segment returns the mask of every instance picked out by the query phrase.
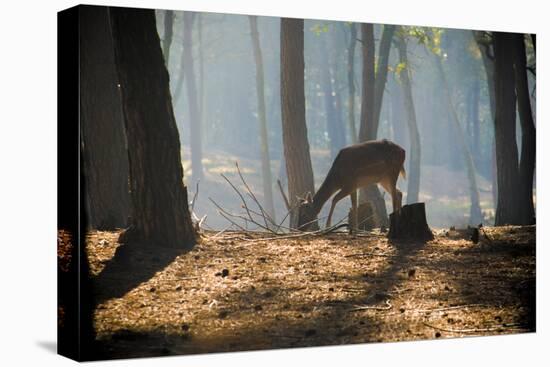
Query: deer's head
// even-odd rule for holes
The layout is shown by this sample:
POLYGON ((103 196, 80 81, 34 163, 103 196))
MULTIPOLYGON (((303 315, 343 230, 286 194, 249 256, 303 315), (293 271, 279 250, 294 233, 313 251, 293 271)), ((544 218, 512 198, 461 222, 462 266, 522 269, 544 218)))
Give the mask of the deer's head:
POLYGON ((298 223, 297 228, 305 231, 318 229, 318 225, 316 219, 318 214, 314 206, 312 196, 309 191, 305 198, 298 198, 299 202, 298 209, 298 223))

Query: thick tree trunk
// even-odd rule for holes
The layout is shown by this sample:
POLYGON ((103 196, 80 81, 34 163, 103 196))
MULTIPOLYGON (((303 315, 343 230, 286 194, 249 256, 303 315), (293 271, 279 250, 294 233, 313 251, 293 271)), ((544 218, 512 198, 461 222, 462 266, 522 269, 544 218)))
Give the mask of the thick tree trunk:
POLYGON ((332 80, 334 75, 331 75, 331 70, 329 63, 329 53, 326 46, 329 35, 327 34, 321 42, 321 54, 319 59, 320 63, 321 82, 322 90, 324 97, 324 101, 326 124, 328 135, 330 142, 331 159, 334 160, 339 151, 345 146, 343 126, 338 116, 339 111, 336 110, 335 99, 335 94, 340 92, 334 87, 332 80))
POLYGON ((251 32, 251 37, 256 67, 256 84, 258 107, 258 113, 260 128, 260 136, 261 158, 264 202, 264 205, 268 215, 275 221, 275 214, 272 189, 272 178, 270 162, 266 109, 264 91, 264 76, 263 61, 257 24, 257 16, 249 16, 251 32))
POLYGON ((409 130, 410 146, 408 178, 407 199, 406 203, 410 204, 418 202, 419 198, 420 173, 421 150, 419 133, 416 119, 416 115, 410 78, 410 68, 408 62, 406 43, 402 36, 397 39, 399 58, 400 63, 404 63, 405 67, 401 72, 399 76, 401 81, 401 85, 408 129, 409 130))
POLYGON ((134 243, 191 249, 195 242, 195 235, 188 208, 187 190, 183 183, 183 171, 181 163, 179 136, 173 113, 169 87, 169 76, 164 63, 158 35, 156 31, 154 11, 142 9, 110 8, 115 55, 115 63, 118 72, 128 144, 131 198, 133 206, 131 226, 118 238, 121 243, 134 243))
POLYGON ((173 35, 174 11, 170 10, 167 10, 163 13, 165 14, 164 19, 164 36, 162 44, 163 53, 166 66, 168 68, 170 57, 170 48, 172 43, 173 35))
POLYGON ((347 53, 347 67, 348 93, 348 123, 350 134, 352 144, 358 143, 357 131, 356 127, 355 118, 355 73, 354 69, 355 49, 357 41, 357 29, 355 23, 350 23, 350 39, 348 48, 347 53))
POLYGON ((130 201, 128 183, 128 158, 126 148, 126 140, 116 71, 114 65, 114 58, 108 10, 104 7, 82 7, 80 14, 80 90, 81 146, 83 169, 85 208, 89 227, 104 230, 111 230, 125 227, 130 210, 130 201))
MULTIPOLYGON (((289 198, 291 207, 297 207, 297 197, 305 197, 308 192, 314 193, 314 180, 309 148, 305 115, 304 70, 304 21, 300 19, 281 18, 281 96, 282 118, 283 141, 288 183, 289 198)), ((290 228, 297 228, 298 220, 298 210, 293 210, 290 215, 290 228)))
MULTIPOLYGON (((372 24, 361 24, 362 42, 363 67, 362 78, 362 97, 359 136, 359 141, 362 142, 376 139, 377 129, 375 125, 374 116, 375 97, 374 93, 375 77, 375 59, 374 30, 372 24)), ((359 203, 370 202, 373 207, 378 225, 387 227, 389 224, 385 202, 377 186, 378 185, 371 185, 366 188, 359 190, 359 203)), ((360 222, 364 218, 358 218, 360 222)))
POLYGON ((523 34, 514 34, 515 55, 514 59, 515 81, 518 108, 522 132, 521 154, 520 156, 519 171, 521 190, 520 196, 521 220, 521 224, 529 224, 533 223, 535 214, 533 200, 533 182, 535 167, 536 143, 536 134, 531 107, 527 76, 526 60, 525 43, 523 34))
POLYGON ((511 33, 494 32, 495 74, 495 134, 497 169, 498 196, 495 225, 517 224, 521 223, 520 206, 520 183, 518 161, 518 151, 516 141, 516 103, 514 70, 513 66, 514 54, 514 37, 511 33))
POLYGON ((192 34, 194 15, 192 12, 184 12, 184 32, 183 36, 184 52, 184 58, 183 62, 185 66, 184 70, 186 82, 189 112, 189 116, 191 155, 191 167, 192 173, 191 181, 193 185, 199 180, 203 180, 204 176, 202 162, 202 144, 201 119, 197 97, 198 96, 196 86, 194 65, 192 49, 192 34))
POLYGON ((481 213, 479 197, 479 192, 477 183, 476 172, 473 160, 472 155, 463 131, 455 108, 452 102, 450 91, 442 65, 441 60, 438 55, 434 55, 435 65, 442 83, 447 106, 448 106, 453 124, 455 137, 461 149, 468 177, 470 197, 470 224, 476 226, 482 223, 483 217, 481 213))

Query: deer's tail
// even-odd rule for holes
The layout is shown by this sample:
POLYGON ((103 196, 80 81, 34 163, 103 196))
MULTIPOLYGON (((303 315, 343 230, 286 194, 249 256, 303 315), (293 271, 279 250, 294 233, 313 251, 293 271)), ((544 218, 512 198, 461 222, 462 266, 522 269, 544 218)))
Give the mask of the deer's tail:
POLYGON ((400 170, 400 174, 402 177, 402 178, 406 180, 407 179, 406 174, 406 172, 404 166, 402 166, 400 170))

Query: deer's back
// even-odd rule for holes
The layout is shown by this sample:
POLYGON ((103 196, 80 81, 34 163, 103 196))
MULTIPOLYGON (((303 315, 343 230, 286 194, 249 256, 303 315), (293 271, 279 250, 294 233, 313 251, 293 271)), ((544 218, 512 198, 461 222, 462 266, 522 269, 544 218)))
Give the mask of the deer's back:
POLYGON ((341 182, 354 183, 354 186, 363 186, 370 183, 379 182, 389 176, 397 177, 405 159, 405 150, 398 145, 385 139, 381 140, 369 141, 349 146, 342 149, 335 160, 330 171, 334 178, 341 182))

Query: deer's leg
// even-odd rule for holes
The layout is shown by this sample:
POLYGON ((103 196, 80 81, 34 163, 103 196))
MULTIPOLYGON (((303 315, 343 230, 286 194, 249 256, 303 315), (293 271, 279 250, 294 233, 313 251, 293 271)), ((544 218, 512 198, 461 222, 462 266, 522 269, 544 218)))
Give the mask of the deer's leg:
POLYGON ((350 233, 356 233, 358 226, 358 216, 357 197, 357 190, 353 190, 350 195, 352 206, 352 214, 351 212, 352 223, 350 223, 350 225, 349 229, 350 233))
POLYGON ((326 222, 326 226, 327 228, 330 227, 331 223, 331 219, 335 206, 339 200, 340 201, 343 198, 349 194, 343 190, 340 190, 333 198, 328 217, 326 222))
POLYGON ((391 195, 392 199, 392 207, 394 212, 398 212, 401 208, 402 200, 402 192, 396 188, 396 180, 388 179, 390 180, 385 180, 381 182, 381 184, 386 191, 391 195))

